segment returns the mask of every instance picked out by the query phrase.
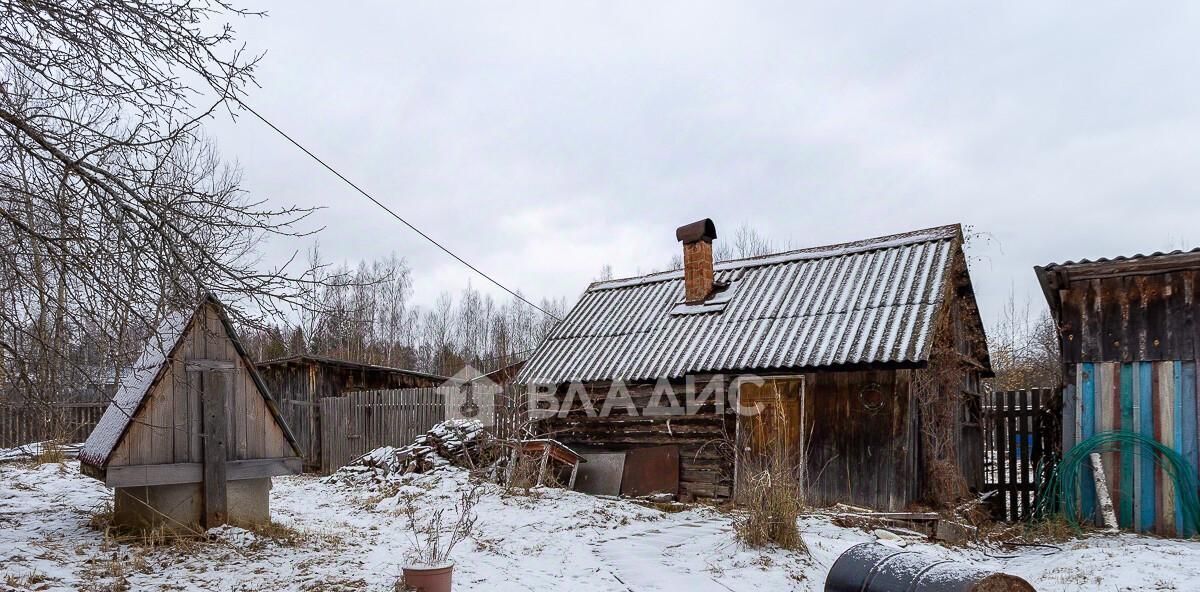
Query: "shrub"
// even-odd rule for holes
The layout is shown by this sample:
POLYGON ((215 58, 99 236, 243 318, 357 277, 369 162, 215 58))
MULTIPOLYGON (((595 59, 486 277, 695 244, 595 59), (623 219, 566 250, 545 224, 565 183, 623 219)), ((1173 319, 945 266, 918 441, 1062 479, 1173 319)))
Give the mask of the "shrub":
POLYGON ((804 509, 803 485, 795 468, 774 462, 769 462, 762 466, 743 472, 747 473, 739 479, 738 498, 739 509, 734 518, 734 531, 738 540, 749 547, 762 547, 772 545, 789 550, 807 553, 807 547, 802 538, 797 522, 804 509))

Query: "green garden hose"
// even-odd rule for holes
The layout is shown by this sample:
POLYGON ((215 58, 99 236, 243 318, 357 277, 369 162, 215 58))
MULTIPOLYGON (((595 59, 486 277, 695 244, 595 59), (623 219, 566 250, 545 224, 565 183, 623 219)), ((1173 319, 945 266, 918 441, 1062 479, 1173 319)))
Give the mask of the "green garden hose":
MULTIPOLYGON (((1124 430, 1099 433, 1084 440, 1067 451, 1039 490, 1038 502, 1033 516, 1044 517, 1060 513, 1078 531, 1080 510, 1077 487, 1092 487, 1091 479, 1081 484, 1081 467, 1090 467, 1090 454, 1114 452, 1138 454, 1146 462, 1153 462, 1163 469, 1175 492, 1175 502, 1182 516, 1182 523, 1178 525, 1180 532, 1200 533, 1200 497, 1198 491, 1196 470, 1189 460, 1173 449, 1148 436, 1124 430)), ((1122 491, 1121 495, 1126 496, 1132 493, 1122 491)))

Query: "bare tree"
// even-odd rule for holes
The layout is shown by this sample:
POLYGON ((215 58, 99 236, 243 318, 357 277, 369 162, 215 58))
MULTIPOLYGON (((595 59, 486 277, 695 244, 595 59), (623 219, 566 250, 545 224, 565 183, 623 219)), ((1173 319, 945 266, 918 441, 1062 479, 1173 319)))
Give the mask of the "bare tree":
POLYGON ((225 19, 251 15, 220 0, 75 0, 0 0, 0 236, 5 252, 0 259, 0 351, 7 383, 38 399, 60 391, 58 374, 71 367, 81 372, 70 379, 88 378, 80 348, 94 351, 102 366, 129 359, 128 345, 149 334, 166 311, 192 305, 201 293, 211 292, 234 304, 235 313, 246 322, 261 319, 301 303, 304 285, 314 279, 302 273, 289 276, 284 267, 262 270, 255 252, 265 236, 303 234, 297 226, 311 211, 293 207, 269 207, 242 192, 237 168, 225 164, 201 130, 204 120, 221 110, 232 111, 252 80, 257 57, 246 54, 225 19))
POLYGON ((1014 292, 1010 291, 1007 302, 998 318, 988 331, 991 362, 996 376, 989 382, 994 390, 1011 390, 1041 387, 1055 388, 1061 384, 1062 371, 1057 328, 1048 311, 1043 308, 1035 309, 1027 298, 1019 307, 1014 292))
MULTIPOLYGON (((728 238, 720 238, 714 242, 713 258, 716 262, 754 257, 758 257, 783 251, 791 248, 790 244, 782 246, 762 235, 746 222, 741 222, 728 238)), ((669 269, 680 269, 683 265, 682 256, 677 253, 672 258, 669 265, 669 269)))

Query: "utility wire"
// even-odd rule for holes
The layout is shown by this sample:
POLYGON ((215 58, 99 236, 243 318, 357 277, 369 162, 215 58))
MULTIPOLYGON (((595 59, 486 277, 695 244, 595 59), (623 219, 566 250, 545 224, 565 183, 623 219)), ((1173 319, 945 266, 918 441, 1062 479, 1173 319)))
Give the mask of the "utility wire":
POLYGON ((560 318, 530 301, 498 281, 450 250, 392 210, 327 163, 244 102, 235 98, 236 102, 281 136, 369 200, 422 237, 473 271, 519 300, 557 321, 561 321, 560 318))

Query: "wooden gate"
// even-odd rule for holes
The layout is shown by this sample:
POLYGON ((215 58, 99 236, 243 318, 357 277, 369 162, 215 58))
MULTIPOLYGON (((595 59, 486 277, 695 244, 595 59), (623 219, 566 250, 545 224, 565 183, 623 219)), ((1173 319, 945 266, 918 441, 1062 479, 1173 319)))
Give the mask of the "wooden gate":
POLYGON ((1055 398, 1056 390, 1035 388, 1015 391, 998 391, 985 395, 983 428, 984 456, 984 492, 995 492, 990 503, 997 518, 1015 522, 1028 517, 1036 504, 1037 489, 1044 480, 1053 461, 1054 439, 1057 432, 1048 420, 1052 415, 1046 406, 1055 398))
POLYGON ((418 435, 423 434, 445 418, 445 406, 442 394, 435 388, 421 388, 355 392, 337 397, 325 397, 320 400, 321 424, 321 472, 327 474, 343 466, 363 454, 381 446, 401 447, 410 444, 418 435))

